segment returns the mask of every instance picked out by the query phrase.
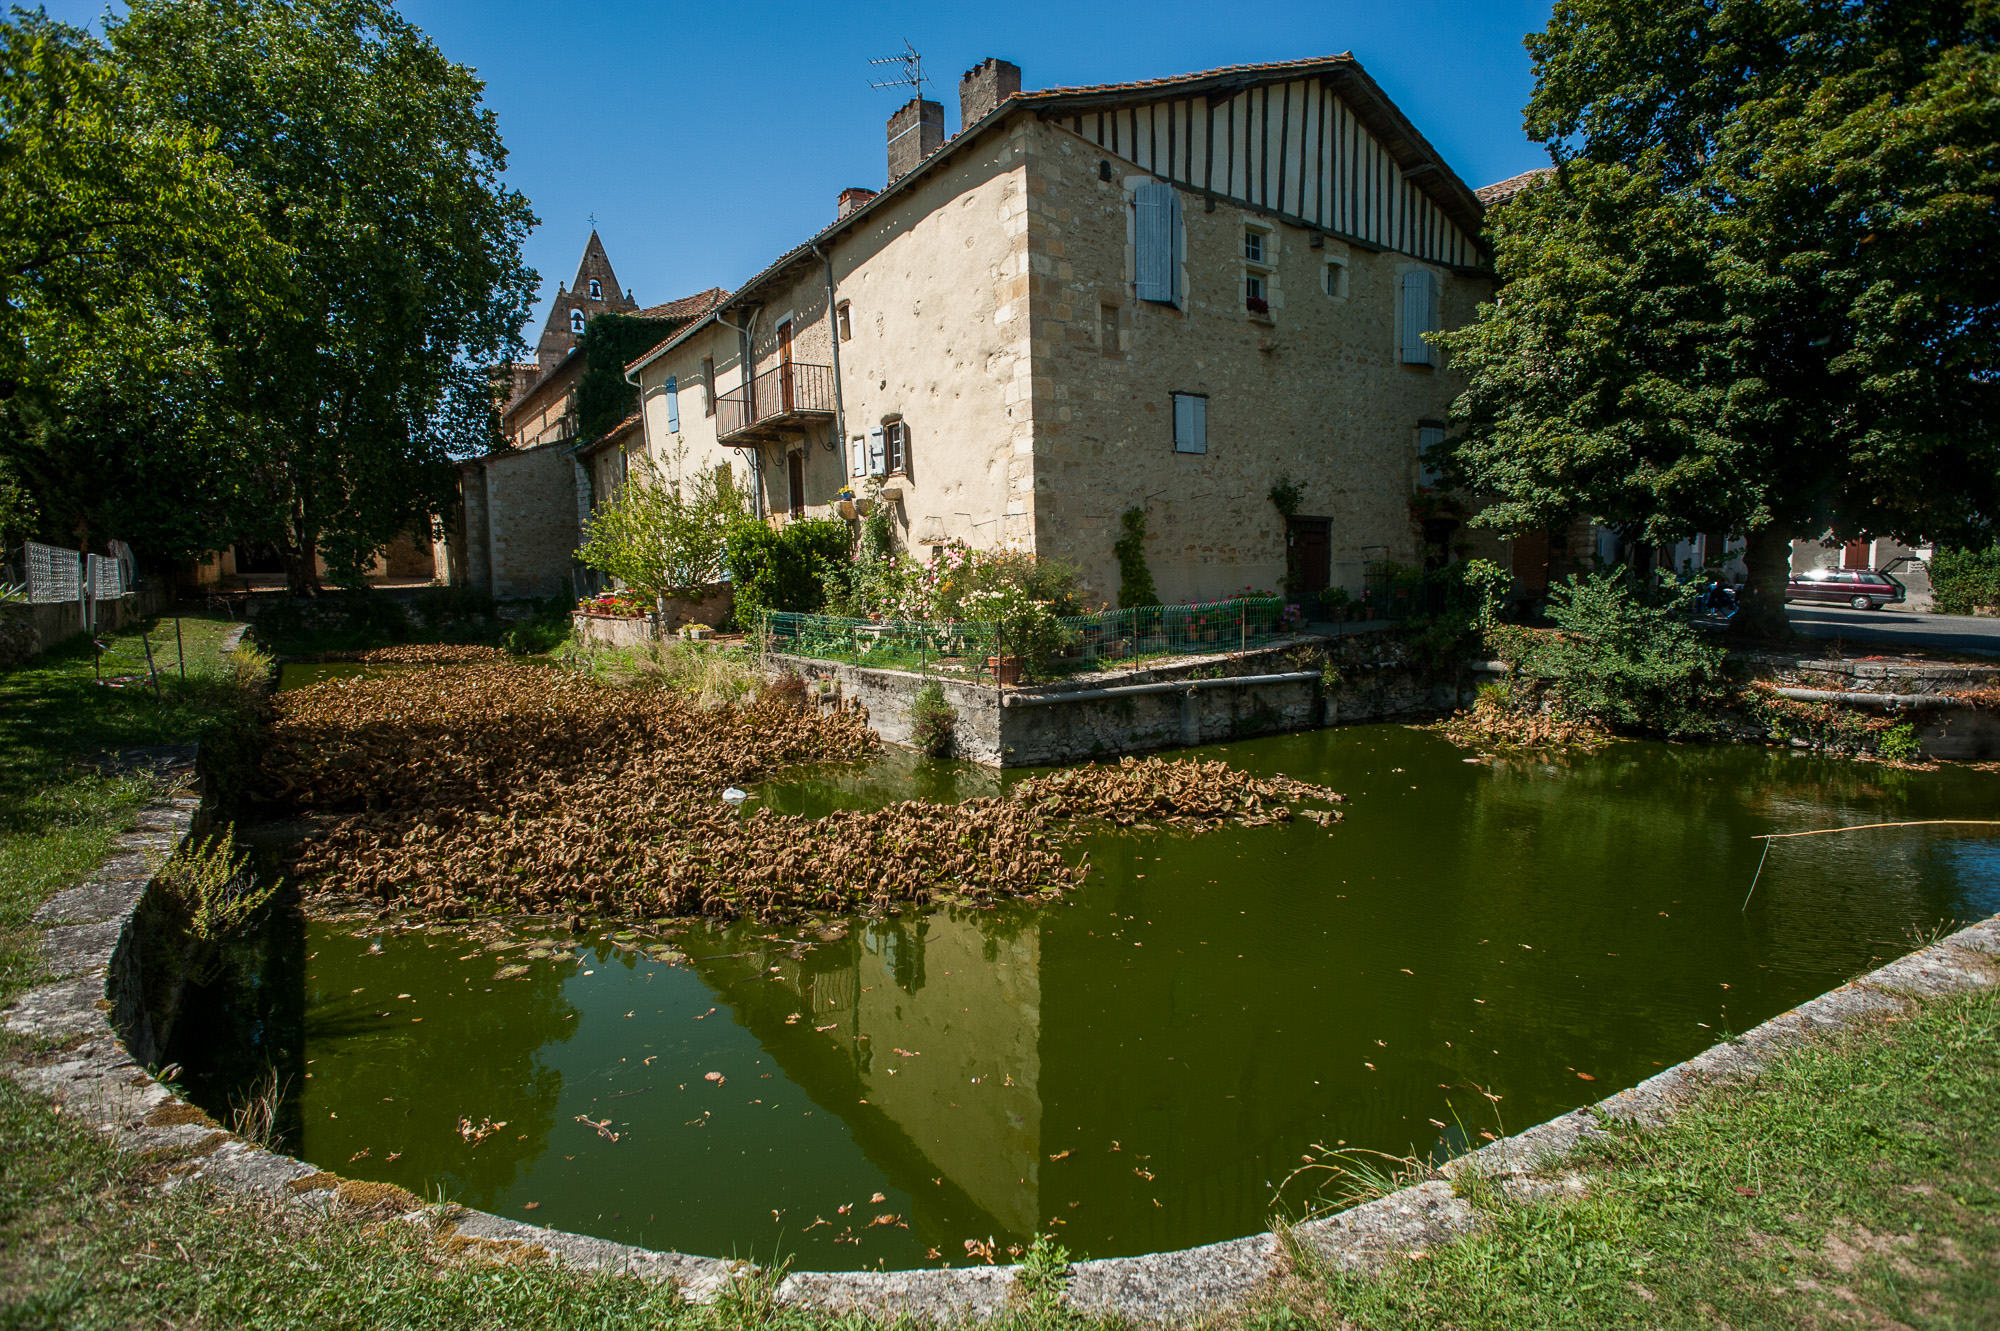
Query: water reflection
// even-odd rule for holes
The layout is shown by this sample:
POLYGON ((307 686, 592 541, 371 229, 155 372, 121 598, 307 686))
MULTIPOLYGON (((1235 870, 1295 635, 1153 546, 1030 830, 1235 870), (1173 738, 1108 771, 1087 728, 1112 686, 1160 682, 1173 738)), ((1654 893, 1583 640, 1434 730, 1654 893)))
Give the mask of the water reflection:
MULTIPOLYGON (((1088 838, 1091 880, 1060 907, 952 910, 788 928, 683 926, 668 930, 678 963, 647 936, 529 934, 501 953, 459 935, 312 924, 271 948, 263 981, 209 1005, 208 1027, 289 1055, 302 1076, 293 1145, 319 1166, 606 1238, 719 1255, 795 1254, 802 1269, 965 1262, 967 1241, 1015 1244, 1052 1230, 1077 1254, 1112 1255, 1186 1246, 1252 1232, 1268 1223, 1274 1188, 1313 1143, 1442 1156, 1596 1099, 1827 988, 1906 946, 1906 932, 2000 909, 2000 841, 1933 828, 1780 842, 1746 910, 1764 832, 1911 818, 1984 816, 1994 778, 1958 770, 1904 775, 1774 751, 1627 744, 1581 760, 1475 763, 1429 734, 1386 727, 1257 741, 1213 752, 1251 770, 1319 780, 1349 793, 1346 822, 1088 838)), ((759 793, 796 811, 993 791, 994 777, 896 756, 872 767, 816 772, 759 793)))

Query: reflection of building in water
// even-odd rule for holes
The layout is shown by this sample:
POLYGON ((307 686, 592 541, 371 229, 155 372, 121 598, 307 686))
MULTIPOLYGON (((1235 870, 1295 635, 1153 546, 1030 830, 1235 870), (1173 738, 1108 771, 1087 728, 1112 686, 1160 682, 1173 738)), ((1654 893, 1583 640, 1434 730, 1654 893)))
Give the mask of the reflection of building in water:
POLYGON ((992 1225, 1022 1235, 1039 1228, 1040 932, 1030 925, 944 914, 918 920, 887 919, 858 923, 853 933, 804 949, 760 951, 697 963, 797 1084, 847 1121, 866 1150, 924 1206, 939 1206, 955 1223, 992 1225))

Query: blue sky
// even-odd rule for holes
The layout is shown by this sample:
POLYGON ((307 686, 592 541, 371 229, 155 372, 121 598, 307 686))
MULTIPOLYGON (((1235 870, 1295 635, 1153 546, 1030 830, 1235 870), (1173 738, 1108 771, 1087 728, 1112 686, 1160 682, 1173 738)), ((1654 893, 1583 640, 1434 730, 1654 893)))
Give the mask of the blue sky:
MULTIPOLYGON (((953 132, 957 129, 957 76, 987 55, 1015 61, 1028 88, 1160 77, 1220 66, 1351 52, 1474 188, 1547 162, 1520 127, 1533 78, 1521 38, 1547 21, 1547 0, 1437 0, 1433 3, 1198 4, 1175 0, 1128 4, 912 4, 643 3, 639 0, 405 0, 401 7, 451 58, 478 69, 510 150, 509 180, 528 195, 540 220, 527 252, 544 283, 532 330, 538 330, 557 284, 572 277, 593 215, 619 278, 646 305, 716 286, 733 287, 832 219, 840 188, 883 185, 886 118, 909 94, 868 86, 893 74, 866 62, 915 45, 953 132)), ((50 0, 51 15, 84 24, 104 12, 103 0, 50 0)))

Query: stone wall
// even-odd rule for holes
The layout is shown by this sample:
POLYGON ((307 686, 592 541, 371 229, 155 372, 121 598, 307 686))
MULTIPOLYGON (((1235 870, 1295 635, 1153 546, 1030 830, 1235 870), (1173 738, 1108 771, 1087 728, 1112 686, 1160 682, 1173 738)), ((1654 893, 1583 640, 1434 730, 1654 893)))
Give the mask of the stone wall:
POLYGON ((784 655, 772 656, 771 668, 795 670, 815 687, 822 706, 863 706, 873 727, 888 743, 910 743, 909 706, 918 690, 935 679, 956 711, 955 756, 1000 769, 1068 763, 1338 724, 1429 719, 1471 701, 1474 677, 1466 672, 1432 672, 1410 662, 1399 638, 1382 632, 1337 639, 1306 635, 1256 651, 1178 661, 1144 670, 1094 674, 1047 685, 1010 687, 784 655), (1227 686, 1228 678, 1320 673, 1326 662, 1336 671, 1330 688, 1319 677, 1227 686), (1160 691, 1102 693, 1103 689, 1160 691))
POLYGON ((1317 246, 1306 229, 1183 190, 1175 192, 1186 234, 1183 307, 1133 299, 1132 193, 1154 177, 1137 173, 1056 123, 1037 123, 1029 136, 1027 301, 1033 328, 1033 495, 1037 551, 1078 562, 1096 595, 1114 599, 1119 576, 1112 552, 1122 511, 1136 505, 1149 509, 1148 557, 1160 595, 1169 600, 1212 600, 1249 585, 1272 588, 1286 572, 1284 521, 1266 496, 1282 473, 1304 488, 1301 516, 1330 517, 1334 564, 1350 564, 1355 591, 1364 558, 1417 559, 1417 534, 1407 512, 1416 481, 1419 422, 1442 423, 1463 381, 1451 368, 1401 364, 1396 341, 1401 275, 1426 267, 1439 285, 1443 326, 1465 325, 1492 287, 1488 279, 1322 236, 1317 246), (1171 393, 1207 394, 1207 453, 1175 452, 1171 393), (1245 236, 1255 230, 1267 259, 1268 318, 1245 307, 1245 236), (1327 292, 1327 269, 1344 263, 1345 280, 1327 292))
MULTIPOLYGON (((66 602, 0 605, 0 669, 13 668, 30 661, 51 647, 87 633, 85 611, 81 602, 66 602)), ((98 632, 117 632, 148 617, 168 612, 175 602, 175 588, 163 579, 151 579, 136 593, 95 603, 95 616, 98 632)))
MULTIPOLYGON (((1730 666, 1743 678, 1783 687, 1841 693, 1936 697, 1984 694, 1988 700, 2000 696, 2000 667, 1911 660, 1828 659, 1792 653, 1731 653, 1730 666)), ((1985 762, 2000 757, 2000 710, 1989 700, 1984 705, 1944 707, 1909 706, 1895 708, 1915 726, 1922 758, 1985 762)))
POLYGON ((461 566, 466 583, 499 599, 563 595, 571 590, 572 557, 578 541, 575 465, 558 443, 515 452, 491 454, 459 465, 461 500, 458 518, 465 557, 461 566))

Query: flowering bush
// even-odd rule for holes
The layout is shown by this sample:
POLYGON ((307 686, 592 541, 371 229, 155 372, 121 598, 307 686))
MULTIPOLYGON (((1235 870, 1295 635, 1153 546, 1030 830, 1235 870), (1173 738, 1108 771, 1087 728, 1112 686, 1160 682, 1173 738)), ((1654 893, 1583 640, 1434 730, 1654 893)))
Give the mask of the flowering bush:
POLYGON ((643 618, 651 608, 634 593, 620 590, 606 593, 581 601, 578 606, 580 612, 590 615, 625 618, 643 618))

